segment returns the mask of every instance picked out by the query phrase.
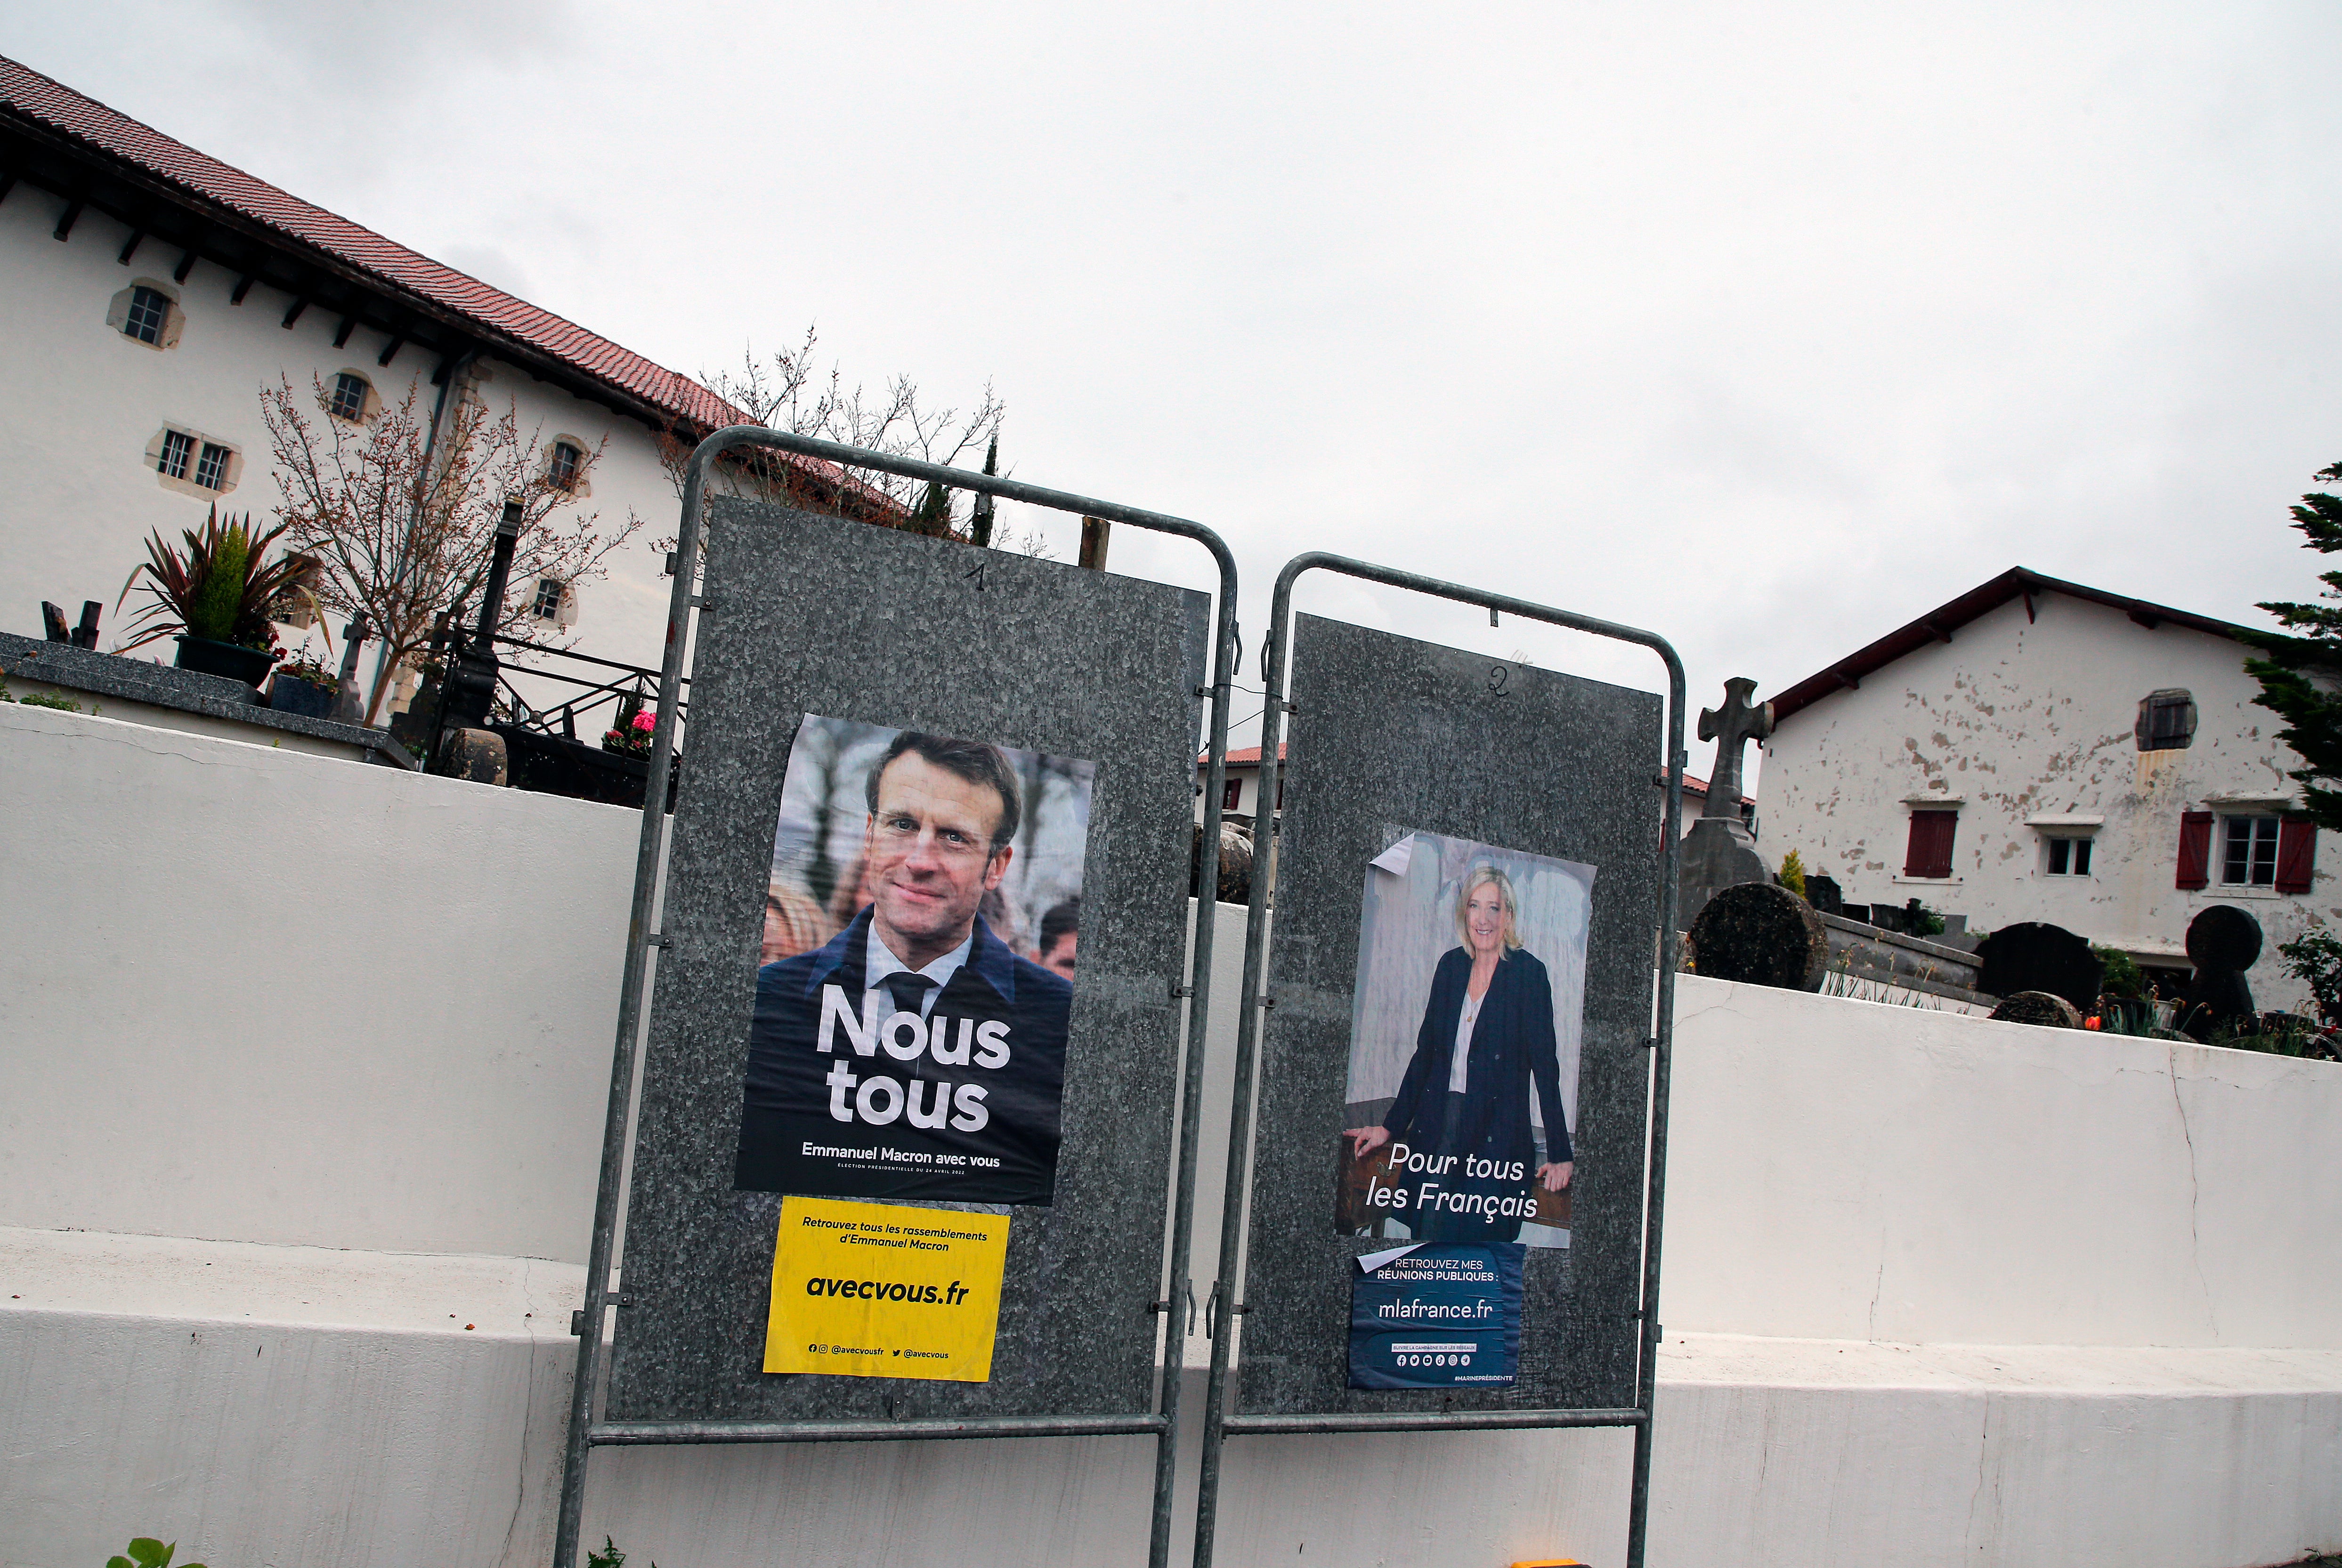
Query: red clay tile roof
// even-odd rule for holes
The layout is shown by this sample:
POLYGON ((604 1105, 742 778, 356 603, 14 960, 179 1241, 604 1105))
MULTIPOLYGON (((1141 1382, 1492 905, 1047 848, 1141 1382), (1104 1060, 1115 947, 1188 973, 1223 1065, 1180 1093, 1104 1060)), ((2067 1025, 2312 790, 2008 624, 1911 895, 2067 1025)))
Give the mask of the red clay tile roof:
MULTIPOLYGON (((1686 773, 1683 783, 1683 792, 1686 798, 1705 799, 1708 793, 1708 781, 1686 773)), ((1753 798, 1744 794, 1740 798, 1742 804, 1754 804, 1753 798)), ((1658 781, 1664 788, 1666 775, 1662 773, 1658 776, 1658 781)))
POLYGON ((668 414, 707 426, 740 422, 741 414, 702 385, 544 309, 522 301, 165 135, 15 61, 0 56, 0 105, 43 126, 127 162, 200 199, 217 204, 503 335, 538 350, 668 414))
MULTIPOLYGON (((1262 759, 1262 748, 1256 744, 1250 747, 1233 749, 1227 754, 1226 762, 1229 766, 1247 765, 1257 766, 1262 759)), ((1281 742, 1279 749, 1279 761, 1281 765, 1288 760, 1288 744, 1281 742)), ((1201 768, 1208 764, 1208 752, 1198 755, 1197 765, 1201 768)))

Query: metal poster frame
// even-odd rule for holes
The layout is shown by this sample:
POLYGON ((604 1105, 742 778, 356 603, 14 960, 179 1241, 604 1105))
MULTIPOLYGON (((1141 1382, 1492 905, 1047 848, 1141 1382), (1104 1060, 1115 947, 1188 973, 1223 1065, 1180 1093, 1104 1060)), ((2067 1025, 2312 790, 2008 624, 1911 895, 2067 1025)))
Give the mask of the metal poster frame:
POLYGON ((1262 1012, 1270 1004, 1266 970, 1269 877, 1254 878, 1248 913, 1219 1257, 1206 1322, 1211 1345, 1194 1553, 1195 1568, 1211 1568, 1223 1444, 1228 1435, 1479 1429, 1627 1426, 1635 1431, 1626 1568, 1643 1568, 1646 1533, 1656 1358, 1661 1334, 1657 1311, 1673 1021, 1678 886, 1676 847, 1685 765, 1685 674, 1672 645, 1655 633, 1323 552, 1308 552, 1291 558, 1276 579, 1270 622, 1261 657, 1266 697, 1260 743, 1260 799, 1277 800, 1280 740, 1288 687, 1292 593, 1302 574, 1321 570, 1480 607, 1501 613, 1645 646, 1656 653, 1667 670, 1666 804, 1660 842, 1662 870, 1655 1026, 1649 1039, 1652 1099, 1647 1134, 1636 1405, 1628 1408, 1240 1414, 1230 1409, 1230 1324, 1247 1309, 1241 1300, 1241 1252, 1258 1090, 1256 1080, 1262 1012))
MULTIPOLYGON (((1180 1400, 1181 1335, 1166 1331, 1154 1414, 1140 1416, 1006 1416, 898 1421, 728 1422, 714 1421, 608 1422, 596 1419, 596 1387, 603 1359, 603 1326, 608 1309, 626 1303, 609 1287, 640 1037, 650 977, 647 958, 666 939, 650 929, 666 827, 665 791, 652 790, 643 810, 583 1309, 572 1323, 581 1342, 573 1383, 554 1555, 555 1568, 576 1568, 588 1455, 598 1445, 1153 1434, 1157 1451, 1148 1562, 1161 1568, 1168 1559, 1180 1400)), ((733 425, 714 431, 695 448, 687 462, 648 776, 666 778, 674 753, 679 694, 696 608, 706 474, 721 454, 756 446, 1191 539, 1210 551, 1219 574, 1210 686, 1195 694, 1211 702, 1202 843, 1217 844, 1237 636, 1236 564, 1217 533, 1187 519, 758 426, 733 425)), ((1186 1046, 1181 1069, 1176 1183, 1163 1295, 1150 1304, 1159 1323, 1175 1324, 1174 1303, 1193 1299, 1189 1272, 1204 1050, 1215 928, 1207 903, 1195 925, 1186 999, 1186 1046)))

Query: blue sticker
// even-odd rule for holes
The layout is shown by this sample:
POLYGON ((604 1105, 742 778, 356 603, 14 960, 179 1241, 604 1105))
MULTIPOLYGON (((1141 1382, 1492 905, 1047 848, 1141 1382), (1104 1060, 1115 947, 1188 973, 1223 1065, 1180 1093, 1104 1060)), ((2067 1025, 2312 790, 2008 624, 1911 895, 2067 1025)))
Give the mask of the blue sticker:
POLYGON ((1369 1389, 1506 1387, 1516 1381, 1519 1354, 1525 1245, 1506 1243, 1416 1246, 1363 1256, 1354 1261, 1349 1387, 1369 1389))

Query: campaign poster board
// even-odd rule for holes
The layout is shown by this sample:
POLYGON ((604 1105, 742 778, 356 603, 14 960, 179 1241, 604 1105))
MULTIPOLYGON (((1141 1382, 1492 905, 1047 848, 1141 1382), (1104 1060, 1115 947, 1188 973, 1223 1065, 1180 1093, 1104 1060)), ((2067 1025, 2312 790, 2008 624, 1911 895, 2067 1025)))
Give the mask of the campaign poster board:
POLYGON ((1517 1379, 1522 1316, 1522 1280, 1526 1246, 1518 1243, 1409 1245, 1353 1259, 1349 1386, 1360 1389, 1478 1389, 1511 1386, 1517 1379))
POLYGON ((1290 723, 1268 974, 1239 1350, 1239 1412, 1295 1414, 1625 1407, 1635 1403, 1641 1219, 1660 877, 1662 701, 1657 695, 1301 614, 1291 651, 1290 723), (1518 1250, 1518 1345, 1507 1383, 1431 1381, 1446 1372, 1484 1376, 1486 1348, 1450 1363, 1383 1367, 1410 1384, 1356 1383, 1360 1259, 1407 1247, 1518 1250), (1362 1153, 1353 1134, 1386 1125, 1412 1067, 1424 1091, 1400 1124, 1436 1158, 1456 1157, 1462 1224, 1419 1233, 1366 1195, 1394 1178, 1362 1168, 1400 1139, 1362 1153), (1512 893, 1509 946, 1500 922, 1460 1083, 1453 1053, 1475 963, 1468 896, 1481 870, 1499 870, 1512 893), (1560 1148, 1550 1124, 1558 1115, 1569 1140, 1566 1183, 1548 1188, 1560 1148))
MULTIPOLYGON (((622 1244, 623 1292, 605 1416, 610 1420, 822 1421, 1151 1412, 1177 1080, 1194 765, 1209 634, 1206 594, 803 512, 727 500, 711 507, 679 799, 673 821, 622 1244), (784 1205, 822 1202, 1006 1223, 994 1325, 982 1378, 933 1373, 875 1375, 870 1355, 849 1371, 766 1370, 775 1342, 776 1274, 809 1294, 816 1279, 924 1293, 928 1243, 971 1247, 950 1221, 873 1221, 906 1239, 896 1270, 822 1265, 782 1244, 784 1205), (872 970, 873 948, 890 941, 891 970, 937 982, 905 991, 872 970), (950 907, 941 954, 920 909, 950 907), (1074 941, 1042 926, 1076 899, 1074 941), (812 1011, 779 1017, 776 988, 807 1001, 812 1011), (825 986, 833 987, 828 1053, 819 1051, 825 986), (751 1125, 757 1104, 794 1125, 751 1125), (1011 793, 1018 823, 995 842, 1011 793), (889 832, 919 841, 895 855, 889 832)), ((803 1339, 859 1351, 927 1348, 904 1322, 882 1343, 834 1320, 803 1339)))
POLYGON ((783 1193, 1050 1205, 1053 1196, 1094 763, 955 736, 806 714, 790 752, 774 845, 749 1040, 736 1187, 783 1193))
POLYGON ((1367 864, 1365 879, 1335 1222, 1337 1233, 1386 1240, 1567 1247, 1586 957, 1595 867, 1425 832, 1406 834, 1367 864))

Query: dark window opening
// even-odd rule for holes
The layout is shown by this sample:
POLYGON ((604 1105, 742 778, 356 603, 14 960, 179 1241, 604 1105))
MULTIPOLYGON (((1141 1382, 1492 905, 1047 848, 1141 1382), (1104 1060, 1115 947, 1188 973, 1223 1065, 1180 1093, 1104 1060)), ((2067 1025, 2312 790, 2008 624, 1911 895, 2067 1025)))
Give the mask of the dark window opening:
POLYGON ((2197 712, 2190 693, 2183 689, 2168 689, 2154 692, 2141 701, 2135 732, 2139 751, 2188 748, 2197 726, 2197 712))
POLYGON ((564 585, 559 580, 545 576, 539 581, 532 605, 533 614, 538 618, 552 619, 556 616, 561 605, 564 585))
POLYGON ((337 418, 355 423, 364 416, 369 385, 363 377, 354 373, 345 372, 338 375, 330 398, 330 412, 337 418))
POLYGON ((2054 875, 2088 876, 2090 873, 2093 846, 2093 840, 2087 837, 2071 838, 2054 837, 2047 841, 2047 874, 2054 875))
POLYGON ((1223 812, 1231 812, 1238 809, 1241 798, 1242 782, 1240 778, 1229 777, 1225 780, 1221 805, 1223 812))
POLYGON ((554 487, 565 491, 575 489, 581 473, 584 457, 582 450, 568 442, 558 442, 554 444, 548 466, 548 480, 554 487))
POLYGON ((1958 813, 1949 810, 1915 810, 1911 814, 1905 876, 1917 878, 1943 879, 1952 875, 1952 855, 1958 813))
POLYGON ((170 304, 168 297, 154 288, 141 285, 135 288, 123 330, 125 335, 145 344, 159 345, 168 317, 170 304))
POLYGON ((193 482, 205 488, 217 490, 225 487, 230 454, 229 448, 212 443, 205 443, 195 466, 193 482))
POLYGON ((160 472, 168 478, 185 479, 194 452, 194 441, 192 436, 177 431, 165 432, 164 444, 157 465, 160 472))

